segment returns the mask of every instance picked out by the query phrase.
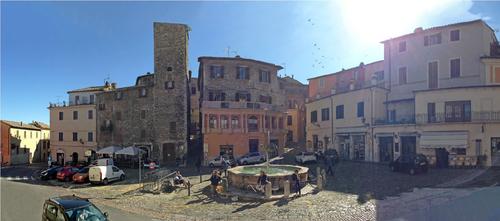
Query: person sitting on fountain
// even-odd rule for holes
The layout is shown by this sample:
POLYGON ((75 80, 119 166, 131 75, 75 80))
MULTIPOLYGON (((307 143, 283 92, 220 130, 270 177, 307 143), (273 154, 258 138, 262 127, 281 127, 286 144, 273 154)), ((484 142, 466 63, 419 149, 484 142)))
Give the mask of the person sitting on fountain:
POLYGON ((256 187, 256 189, 264 193, 265 191, 265 187, 267 183, 269 183, 268 177, 266 173, 263 170, 262 172, 261 170, 260 175, 257 182, 258 183, 256 187))
POLYGON ((183 184, 185 188, 188 188, 189 182, 190 181, 188 181, 181 175, 180 171, 177 170, 174 178, 174 184, 177 185, 183 184))

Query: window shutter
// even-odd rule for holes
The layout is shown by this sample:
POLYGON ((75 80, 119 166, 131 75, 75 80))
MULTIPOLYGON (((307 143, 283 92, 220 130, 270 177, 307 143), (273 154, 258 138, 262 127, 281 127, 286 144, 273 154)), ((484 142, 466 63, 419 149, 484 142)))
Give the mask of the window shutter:
POLYGON ((249 71, 249 67, 246 67, 245 70, 246 70, 245 77, 248 81, 249 79, 250 74, 249 71))
POLYGON ((224 66, 221 66, 221 73, 220 77, 223 78, 224 78, 224 66))
POLYGON ((216 77, 214 75, 214 66, 210 66, 210 77, 212 78, 216 77))
POLYGON ((424 46, 428 46, 429 44, 429 37, 428 36, 424 36, 424 46))
POLYGON ((239 68, 237 65, 236 70, 236 79, 240 79, 240 75, 239 68))
POLYGON ((262 71, 259 71, 259 81, 262 82, 262 77, 263 79, 262 75, 262 71))
POLYGON ((271 83, 271 76, 270 72, 266 72, 268 73, 268 83, 271 83))

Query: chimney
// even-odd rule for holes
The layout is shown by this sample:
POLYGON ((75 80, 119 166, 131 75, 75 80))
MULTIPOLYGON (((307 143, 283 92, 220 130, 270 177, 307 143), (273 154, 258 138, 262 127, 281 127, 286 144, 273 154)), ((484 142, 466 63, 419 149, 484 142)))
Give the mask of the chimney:
POLYGON ((417 33, 423 31, 423 28, 422 27, 418 27, 414 29, 414 33, 417 33))
POLYGON ((21 120, 20 123, 21 127, 23 124, 23 122, 21 120))
POLYGON ((111 83, 111 87, 112 89, 116 89, 116 85, 118 84, 115 83, 111 83))
POLYGON ((291 78, 294 79, 294 75, 292 73, 291 78))
POLYGON ((104 85, 107 89, 110 85, 110 83, 108 81, 105 81, 105 85, 104 85))
POLYGON ((236 55, 235 58, 241 58, 240 55, 236 55))

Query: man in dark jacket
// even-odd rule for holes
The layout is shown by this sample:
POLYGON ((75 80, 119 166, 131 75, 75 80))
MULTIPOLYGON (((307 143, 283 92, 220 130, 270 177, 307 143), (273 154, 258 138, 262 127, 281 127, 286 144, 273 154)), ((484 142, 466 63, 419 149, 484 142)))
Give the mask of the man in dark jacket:
POLYGON ((298 173, 300 171, 296 170, 295 170, 293 175, 292 173, 292 184, 294 188, 296 196, 301 196, 301 190, 300 181, 300 177, 298 173))
POLYGON ((217 187, 219 184, 221 180, 221 178, 218 171, 216 170, 215 169, 212 173, 212 175, 210 179, 212 190, 212 191, 214 195, 218 195, 217 191, 217 187))
POLYGON ((256 189, 262 192, 265 192, 265 187, 268 182, 268 178, 267 174, 263 171, 261 171, 260 175, 257 182, 258 183, 256 189))

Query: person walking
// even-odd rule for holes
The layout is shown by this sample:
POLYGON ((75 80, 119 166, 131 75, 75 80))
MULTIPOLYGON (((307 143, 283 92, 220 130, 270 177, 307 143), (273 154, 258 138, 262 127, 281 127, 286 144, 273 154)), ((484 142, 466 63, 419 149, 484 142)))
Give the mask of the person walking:
POLYGON ((227 177, 227 171, 230 167, 230 164, 228 160, 223 157, 221 158, 222 164, 222 168, 224 172, 224 176, 227 177))
POLYGON ((265 187, 268 182, 268 178, 267 174, 263 171, 261 171, 259 176, 258 179, 257 184, 258 182, 256 189, 264 193, 265 191, 265 187))
POLYGON ((292 181, 296 196, 299 197, 301 196, 301 190, 300 181, 300 177, 298 173, 300 171, 296 170, 295 170, 293 175, 292 173, 292 181))
POLYGON ((334 164, 334 160, 332 156, 327 156, 326 159, 326 168, 327 166, 326 174, 329 174, 333 176, 334 175, 333 168, 334 164))

